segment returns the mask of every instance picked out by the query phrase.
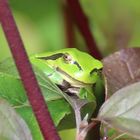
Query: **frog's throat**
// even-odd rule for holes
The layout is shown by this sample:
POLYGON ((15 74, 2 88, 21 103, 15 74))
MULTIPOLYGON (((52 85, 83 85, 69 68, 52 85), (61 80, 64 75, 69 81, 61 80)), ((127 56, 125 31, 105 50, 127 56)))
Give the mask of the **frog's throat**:
POLYGON ((73 86, 77 87, 81 87, 90 86, 93 85, 89 83, 85 83, 80 81, 76 79, 75 79, 69 75, 61 69, 58 67, 56 69, 57 73, 58 72, 65 77, 65 80, 73 86))

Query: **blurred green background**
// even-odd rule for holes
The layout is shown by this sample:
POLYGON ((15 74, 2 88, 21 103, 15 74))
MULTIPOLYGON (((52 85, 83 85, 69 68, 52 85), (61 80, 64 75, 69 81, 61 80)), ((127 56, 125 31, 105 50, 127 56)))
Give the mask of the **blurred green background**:
MULTIPOLYGON (((81 5, 89 20, 90 27, 93 34, 96 40, 100 50, 104 57, 119 48, 126 47, 138 47, 140 43, 140 38, 139 40, 140 32, 140 9, 139 11, 140 2, 136 0, 105 0, 107 1, 101 0, 93 0, 95 1, 87 0, 80 0, 81 5)), ((43 0, 39 1, 35 0, 19 0, 21 1, 13 0, 9 0, 17 24, 21 35, 28 53, 30 54, 43 51, 54 50, 63 48, 66 46, 66 42, 65 25, 64 20, 63 5, 66 3, 65 0, 43 0)), ((0 49, 1 47, 0 60, 10 55, 2 30, 0 25, 0 49)), ((83 39, 80 34, 76 28, 74 28, 76 37, 76 47, 86 51, 86 45, 83 39)))
MULTIPOLYGON (((10 0, 10 4, 13 11, 13 13, 21 35, 28 53, 30 53, 29 54, 47 50, 53 50, 61 48, 65 47, 64 46, 64 37, 63 22, 63 18, 61 12, 61 8, 60 1, 56 0, 55 1, 47 0, 38 1, 36 0, 28 0, 30 1, 24 0, 26 1, 20 0, 21 1, 14 0, 10 0)), ((5 40, 1 27, 0 28, 0 46, 1 48, 0 59, 9 56, 9 53, 6 41, 5 40)))
MULTIPOLYGON (((126 47, 139 47, 140 45, 140 5, 140 1, 136 0, 80 0, 81 5, 89 20, 90 27, 93 34, 96 40, 100 50, 104 56, 105 56, 113 52, 119 48, 126 47)), ((35 0, 9 0, 15 19, 17 24, 28 54, 36 53, 44 51, 54 50, 64 48, 66 45, 66 38, 65 29, 63 8, 63 4, 65 4, 65 0, 43 0, 39 1, 35 0)), ((1 26, 0 27, 0 60, 10 56, 10 53, 1 26)), ((86 45, 83 39, 77 29, 75 27, 76 43, 77 47, 83 50, 86 50, 86 45)), ((70 140, 74 139, 74 130, 69 131, 64 131, 60 133, 63 138, 63 140, 70 140)))

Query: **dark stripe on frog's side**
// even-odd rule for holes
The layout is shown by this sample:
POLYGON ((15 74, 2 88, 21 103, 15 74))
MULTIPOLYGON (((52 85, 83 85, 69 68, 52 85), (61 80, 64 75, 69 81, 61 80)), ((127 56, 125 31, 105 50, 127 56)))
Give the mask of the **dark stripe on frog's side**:
MULTIPOLYGON (((56 54, 52 54, 54 55, 40 57, 36 57, 37 59, 50 60, 55 60, 59 58, 64 56, 66 54, 62 53, 58 53, 56 54)), ((82 68, 77 61, 74 61, 73 65, 74 64, 79 68, 77 69, 82 70, 82 68)))
POLYGON ((37 59, 50 60, 55 60, 63 56, 65 54, 61 53, 56 53, 58 54, 54 54, 49 56, 40 57, 36 57, 37 59))

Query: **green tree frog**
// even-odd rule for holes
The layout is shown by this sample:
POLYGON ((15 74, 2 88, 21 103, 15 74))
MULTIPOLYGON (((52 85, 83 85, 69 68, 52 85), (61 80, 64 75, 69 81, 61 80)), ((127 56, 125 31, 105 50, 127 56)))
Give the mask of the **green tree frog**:
POLYGON ((88 54, 84 52, 82 52, 75 48, 68 48, 64 49, 51 52, 44 53, 32 55, 30 59, 33 65, 34 65, 41 69, 50 79, 53 82, 64 92, 69 94, 70 95, 75 95, 80 98, 83 99, 93 100, 95 98, 93 92, 93 85, 95 85, 97 80, 99 77, 99 72, 102 68, 103 66, 101 62, 88 54))

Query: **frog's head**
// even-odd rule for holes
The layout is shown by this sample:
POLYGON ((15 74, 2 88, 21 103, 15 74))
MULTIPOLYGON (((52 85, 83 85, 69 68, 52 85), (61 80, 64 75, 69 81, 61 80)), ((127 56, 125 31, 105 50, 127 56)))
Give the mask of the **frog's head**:
POLYGON ((102 63, 98 60, 94 58, 88 54, 80 51, 74 48, 68 48, 64 49, 52 52, 49 52, 37 55, 35 57, 39 59, 48 65, 52 68, 56 69, 63 77, 65 80, 72 84, 73 84, 74 80, 75 82, 74 84, 78 83, 91 84, 95 83, 98 77, 98 71, 103 67, 102 63))

